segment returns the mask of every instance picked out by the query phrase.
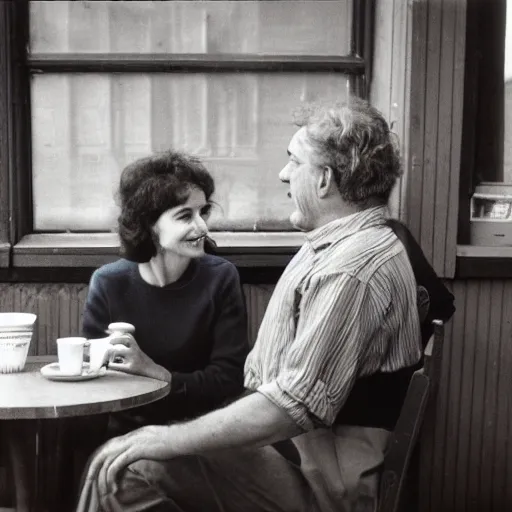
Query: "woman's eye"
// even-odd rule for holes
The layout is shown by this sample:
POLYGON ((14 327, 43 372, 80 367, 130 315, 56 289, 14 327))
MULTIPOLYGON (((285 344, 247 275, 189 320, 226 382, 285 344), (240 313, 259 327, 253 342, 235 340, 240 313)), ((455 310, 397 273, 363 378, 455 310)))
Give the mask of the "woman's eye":
POLYGON ((201 216, 206 217, 204 216, 209 216, 211 212, 212 207, 210 206, 212 205, 207 205, 201 209, 201 216))
POLYGON ((186 221, 191 219, 191 214, 187 213, 186 214, 182 214, 179 218, 179 220, 184 220, 186 221))

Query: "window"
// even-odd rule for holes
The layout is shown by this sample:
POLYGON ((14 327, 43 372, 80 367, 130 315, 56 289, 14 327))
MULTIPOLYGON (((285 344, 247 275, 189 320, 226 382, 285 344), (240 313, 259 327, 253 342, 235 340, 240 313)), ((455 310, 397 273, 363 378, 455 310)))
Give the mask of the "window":
MULTIPOLYGON (((510 185, 512 181, 512 4, 504 0, 497 0, 489 3, 479 2, 468 2, 464 123, 462 156, 461 195, 459 231, 459 243, 507 247, 512 245, 512 239, 509 235, 510 229, 494 231, 498 218, 502 228, 512 223, 512 215, 504 210, 510 203, 510 185)), ((462 249, 459 254, 472 255, 471 249, 462 249)), ((492 255, 497 256, 500 251, 492 250, 492 255)))
MULTIPOLYGON (((334 0, 237 2, 233 1, 176 2, 172 1, 21 1, 5 7, 13 38, 11 95, 18 96, 12 119, 18 142, 12 166, 21 174, 13 176, 15 224, 10 230, 15 255, 48 244, 50 240, 85 240, 94 254, 95 238, 84 234, 113 232, 117 213, 114 194, 122 167, 141 156, 173 146, 201 157, 216 179, 218 207, 212 217, 212 229, 223 232, 278 233, 289 230, 289 201, 276 176, 286 161, 286 146, 295 129, 291 122, 293 109, 305 102, 346 98, 351 94, 367 95, 371 1, 334 0), (67 238, 50 237, 47 233, 71 235, 67 238), (31 147, 20 142, 24 137, 31 141, 31 147)), ((266 245, 253 238, 252 246, 266 245)))

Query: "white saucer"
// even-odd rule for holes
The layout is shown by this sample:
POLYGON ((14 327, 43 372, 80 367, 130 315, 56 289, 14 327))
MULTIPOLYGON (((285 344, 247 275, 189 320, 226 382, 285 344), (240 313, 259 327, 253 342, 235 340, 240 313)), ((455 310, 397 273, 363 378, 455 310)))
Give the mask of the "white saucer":
POLYGON ((84 361, 82 368, 82 373, 79 375, 70 375, 61 373, 58 361, 44 366, 40 370, 41 374, 47 379, 55 381, 81 381, 94 379, 103 376, 106 372, 106 368, 102 367, 99 371, 95 372, 91 371, 88 363, 84 361))

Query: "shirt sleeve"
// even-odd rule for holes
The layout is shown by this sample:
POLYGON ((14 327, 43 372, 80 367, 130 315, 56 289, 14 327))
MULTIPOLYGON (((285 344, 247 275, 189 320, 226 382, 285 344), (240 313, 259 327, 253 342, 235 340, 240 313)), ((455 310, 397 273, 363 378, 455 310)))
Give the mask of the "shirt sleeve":
POLYGON ((97 269, 91 277, 89 285, 88 293, 83 313, 82 322, 82 336, 91 339, 105 338, 106 331, 110 322, 110 312, 104 280, 97 269))
POLYGON ((247 318, 242 289, 236 267, 230 265, 223 286, 218 291, 217 313, 213 330, 213 347, 208 365, 203 369, 188 373, 182 372, 172 372, 171 392, 168 396, 169 407, 179 406, 185 416, 195 416, 218 407, 240 395, 243 390, 243 368, 248 351, 247 318))
POLYGON ((376 301, 369 286, 348 274, 335 274, 314 278, 301 298, 295 338, 290 348, 286 362, 275 380, 259 387, 258 391, 287 412, 302 429, 310 430, 318 426, 330 426, 346 400, 361 367, 369 342, 383 321, 387 307, 384 301, 376 301))

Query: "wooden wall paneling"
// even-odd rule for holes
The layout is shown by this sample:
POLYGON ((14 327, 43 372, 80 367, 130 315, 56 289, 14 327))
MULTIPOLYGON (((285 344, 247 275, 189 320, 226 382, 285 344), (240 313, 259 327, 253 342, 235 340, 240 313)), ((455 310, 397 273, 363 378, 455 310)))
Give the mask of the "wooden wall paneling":
POLYGON ((424 200, 422 187, 423 179, 423 144, 425 129, 424 117, 425 109, 426 71, 427 48, 426 44, 427 38, 427 24, 428 5, 426 1, 412 1, 411 26, 412 35, 411 50, 411 60, 409 113, 409 132, 407 194, 408 199, 406 221, 413 235, 420 241, 421 229, 421 218, 422 204, 424 200))
POLYGON ((480 482, 480 490, 479 505, 485 510, 492 510, 492 501, 494 473, 494 467, 488 467, 485 461, 494 460, 494 449, 496 437, 498 414, 498 382, 500 367, 500 344, 503 310, 504 282, 499 280, 491 280, 489 325, 487 337, 487 358, 484 393, 484 407, 482 431, 482 446, 480 472, 479 478, 480 482))
POLYGON ((481 491, 479 478, 482 461, 482 433, 484 417, 484 394, 487 369, 489 327, 491 304, 491 281, 486 280, 480 283, 478 296, 476 336, 474 373, 472 377, 473 383, 473 392, 471 400, 470 451, 469 456, 467 498, 466 506, 468 511, 480 512, 481 491))
POLYGON ((500 349, 496 363, 498 367, 498 375, 496 391, 497 397, 495 416, 496 420, 494 452, 490 454, 488 460, 493 460, 492 481, 485 484, 492 486, 491 510, 499 511, 508 509, 512 503, 512 497, 507 502, 507 489, 511 488, 512 474, 507 474, 508 452, 512 445, 512 438, 508 437, 508 429, 510 414, 510 405, 509 401, 510 391, 510 384, 512 380, 512 355, 510 349, 510 342, 512 338, 512 282, 505 280, 501 308, 493 299, 493 307, 500 311, 502 317, 498 320, 501 328, 499 334, 500 349))
POLYGON ((438 393, 435 405, 435 410, 429 419, 428 427, 430 431, 429 436, 431 445, 430 449, 431 453, 430 455, 431 475, 430 480, 431 484, 430 511, 439 510, 441 505, 443 487, 446 480, 444 473, 444 466, 446 450, 448 449, 447 426, 447 420, 449 404, 449 393, 451 382, 451 368, 452 354, 451 331, 453 327, 453 323, 449 323, 445 328, 445 338, 443 346, 442 365, 438 393))
POLYGON ((7 243, 9 240, 9 156, 12 143, 11 132, 11 127, 9 122, 10 114, 10 66, 9 62, 10 58, 10 38, 11 34, 9 28, 8 18, 10 14, 10 5, 6 2, 0 2, 0 118, 1 122, 0 129, 0 243, 7 243))
MULTIPOLYGON (((445 335, 443 347, 442 365, 439 386, 435 402, 429 402, 422 428, 420 443, 420 475, 418 512, 429 512, 437 508, 440 495, 439 488, 440 484, 439 479, 443 471, 443 446, 445 442, 447 426, 447 404, 449 400, 449 389, 451 373, 449 368, 450 364, 452 347, 450 340, 452 321, 445 326, 445 335)), ((443 481, 441 476, 441 485, 443 481)))
POLYGON ((433 225, 432 260, 434 268, 445 270, 445 260, 447 253, 446 241, 450 175, 452 126, 453 82, 453 72, 455 29, 455 2, 444 2, 441 16, 441 20, 438 24, 441 29, 440 37, 441 45, 439 53, 440 66, 439 73, 438 105, 436 107, 438 111, 438 117, 436 129, 436 156, 433 160, 432 174, 435 179, 433 201, 429 201, 434 214, 433 225))
POLYGON ((5 312, 9 312, 14 311, 13 308, 12 285, 7 283, 0 283, 0 311, 5 312))
MULTIPOLYGON (((410 77, 410 55, 411 51, 410 34, 410 23, 408 3, 398 0, 394 0, 393 5, 392 74, 392 82, 390 92, 390 115, 392 130, 399 136, 401 157, 403 161, 404 171, 408 168, 408 136, 407 123, 409 108, 409 96, 407 89, 410 77)), ((394 214, 397 218, 404 219, 406 209, 405 204, 407 184, 407 171, 403 175, 395 189, 398 199, 395 203, 398 207, 394 214)))
POLYGON ((81 284, 47 284, 20 283, 16 284, 0 284, 0 311, 19 311, 36 313, 37 317, 34 335, 29 351, 29 355, 37 355, 56 354, 56 338, 66 336, 79 335, 81 326, 81 318, 87 292, 87 285, 81 284))
MULTIPOLYGON (((15 292, 16 301, 17 305, 16 310, 18 311, 35 313, 37 316, 36 330, 39 327, 40 319, 38 308, 38 303, 40 300, 40 293, 37 285, 29 284, 17 286, 15 292)), ((37 335, 37 331, 33 334, 29 349, 29 354, 32 355, 43 353, 40 348, 41 341, 37 335)), ((53 297, 49 296, 47 300, 51 301, 53 297)))
POLYGON ((443 136, 438 130, 439 108, 439 82, 440 66, 441 36, 442 4, 440 0, 428 0, 427 52, 426 71, 425 107, 424 115, 425 123, 423 165, 423 175, 422 192, 423 198, 421 210, 421 232, 420 239, 423 250, 429 260, 433 262, 434 212, 438 137, 443 136))
POLYGON ((454 48, 452 95, 451 130, 451 157, 449 179, 449 194, 447 210, 447 222, 444 276, 454 277, 456 265, 456 247, 458 240, 458 228, 460 183, 462 152, 462 138, 463 118, 465 67, 466 24, 467 0, 453 1, 455 11, 454 48))
POLYGON ((407 194, 406 221, 414 235, 418 238, 426 255, 441 276, 454 278, 456 249, 462 118, 466 0, 412 0, 412 32, 409 115, 409 127, 407 194))
MULTIPOLYGON (((374 25, 373 52, 372 67, 372 81, 370 85, 370 100, 373 105, 381 111, 384 117, 390 125, 392 123, 390 103, 391 91, 393 86, 392 73, 393 53, 392 46, 394 25, 392 16, 394 3, 394 0, 378 0, 375 2, 374 25)), ((394 204, 400 199, 396 189, 394 190, 390 199, 390 205, 394 204)))
POLYGON ((392 41, 393 25, 393 21, 390 15, 390 3, 394 3, 387 0, 376 0, 375 4, 374 25, 375 35, 374 33, 373 44, 372 80, 370 88, 370 100, 373 105, 380 110, 388 122, 390 122, 390 106, 389 102, 392 80, 392 51, 389 51, 392 41))
MULTIPOLYGON (((507 503, 510 510, 512 503, 512 420, 509 415, 508 420, 508 435, 506 439, 508 440, 508 444, 504 450, 506 452, 507 460, 507 469, 506 476, 507 474, 506 489, 506 505, 507 503)), ((509 411, 510 411, 512 407, 510 395, 510 379, 508 382, 509 387, 507 391, 507 403, 509 411)), ((510 338, 506 341, 509 345, 508 349, 510 352, 510 338)))
MULTIPOLYGON (((454 485, 455 489, 455 496, 454 511, 464 511, 466 504, 467 482, 467 475, 469 460, 471 416, 472 412, 471 406, 473 391, 473 383, 476 336, 476 329, 477 311, 479 287, 477 283, 467 289, 463 287, 453 289, 461 294, 456 294, 457 314, 464 312, 463 360, 462 365, 460 407, 460 414, 458 428, 457 451, 457 460, 454 485)), ((461 343, 463 340, 454 340, 454 343, 461 343)))
POLYGON ((260 325, 271 296, 274 289, 274 285, 243 285, 244 293, 248 315, 248 333, 250 346, 252 347, 255 343, 260 325))
POLYGON ((446 483, 442 490, 442 504, 448 510, 455 510, 455 488, 454 484, 457 465, 457 451, 459 431, 459 421, 461 413, 461 397, 462 375, 464 352, 464 344, 458 340, 465 340, 465 305, 464 286, 459 283, 455 282, 451 288, 456 300, 457 312, 450 323, 451 329, 445 341, 450 347, 450 356, 447 362, 447 370, 450 376, 449 383, 447 404, 446 437, 449 441, 445 451, 444 458, 443 478, 446 483))
POLYGON ((393 191, 390 200, 390 207, 391 213, 394 217, 405 218, 405 206, 407 198, 405 192, 407 179, 408 159, 408 130, 406 130, 409 107, 408 87, 410 70, 410 40, 411 32, 408 3, 396 0, 381 0, 376 2, 375 9, 375 27, 373 69, 370 99, 371 103, 381 111, 388 122, 393 132, 398 136, 401 154, 404 162, 404 175, 393 191))

